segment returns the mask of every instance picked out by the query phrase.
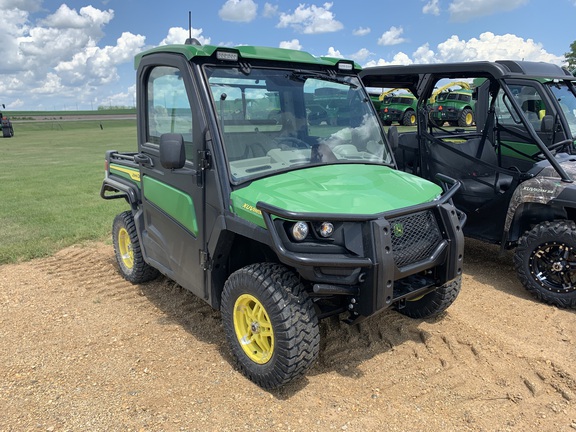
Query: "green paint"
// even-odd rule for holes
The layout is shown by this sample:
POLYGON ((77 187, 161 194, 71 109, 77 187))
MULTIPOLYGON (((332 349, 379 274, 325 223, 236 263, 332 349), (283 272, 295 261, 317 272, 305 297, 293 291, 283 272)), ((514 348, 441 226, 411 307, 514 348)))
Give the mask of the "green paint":
POLYGON ((257 202, 261 201, 288 210, 298 212, 310 212, 332 214, 358 214, 371 215, 431 201, 443 192, 439 186, 421 178, 379 165, 345 164, 335 164, 292 171, 252 182, 249 186, 235 191, 231 195, 233 212, 242 218, 263 227, 265 223, 256 207, 257 202))
MULTIPOLYGON (((148 50, 139 54, 135 58, 135 68, 137 69, 143 57, 156 52, 165 52, 179 54, 183 55, 189 60, 195 57, 210 57, 220 48, 228 52, 237 52, 241 59, 255 59, 271 61, 288 62, 293 62, 318 65, 327 66, 334 66, 343 59, 327 57, 316 57, 304 51, 276 48, 256 46, 221 47, 210 45, 165 45, 148 50)), ((354 63, 354 68, 357 72, 362 69, 358 64, 354 63)))
POLYGON ((500 147, 503 156, 507 156, 522 160, 533 161, 533 159, 529 157, 522 155, 514 150, 518 150, 518 151, 528 155, 532 155, 538 152, 540 150, 536 144, 519 142, 509 141, 502 141, 502 144, 506 144, 500 147))
POLYGON ((159 181, 147 176, 143 176, 143 191, 146 199, 161 209, 181 224, 193 234, 196 236, 198 235, 198 226, 194 204, 191 197, 186 193, 159 181))

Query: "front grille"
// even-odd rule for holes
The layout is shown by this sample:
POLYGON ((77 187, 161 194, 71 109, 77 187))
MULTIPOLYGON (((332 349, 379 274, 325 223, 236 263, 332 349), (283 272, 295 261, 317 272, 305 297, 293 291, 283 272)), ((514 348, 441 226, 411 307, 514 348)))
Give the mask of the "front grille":
POLYGON ((424 211, 419 213, 399 217, 390 220, 392 246, 395 264, 399 267, 418 262, 430 256, 433 251, 442 240, 441 234, 434 216, 431 211, 424 211))

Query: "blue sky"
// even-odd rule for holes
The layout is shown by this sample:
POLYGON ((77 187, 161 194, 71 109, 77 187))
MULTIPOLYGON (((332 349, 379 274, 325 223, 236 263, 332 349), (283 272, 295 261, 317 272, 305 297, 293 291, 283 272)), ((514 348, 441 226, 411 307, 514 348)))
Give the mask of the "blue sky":
POLYGON ((134 83, 133 56, 141 50, 168 43, 184 42, 188 32, 188 10, 192 11, 193 35, 203 43, 219 45, 262 45, 305 50, 317 56, 329 55, 352 58, 363 66, 393 64, 426 63, 506 59, 522 59, 563 64, 565 54, 575 40, 576 0, 408 0, 403 2, 384 0, 312 2, 285 0, 231 0, 197 1, 166 0, 157 2, 137 0, 60 1, 56 0, 0 0, 0 101, 9 110, 60 110, 95 109, 100 105, 134 105, 134 83))

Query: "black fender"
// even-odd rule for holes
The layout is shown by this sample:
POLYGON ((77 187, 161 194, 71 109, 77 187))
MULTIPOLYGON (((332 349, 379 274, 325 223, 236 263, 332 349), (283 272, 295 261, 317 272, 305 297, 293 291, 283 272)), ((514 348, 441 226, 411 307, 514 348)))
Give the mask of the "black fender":
POLYGON ((141 203, 141 191, 135 184, 127 180, 120 178, 108 177, 104 179, 100 192, 101 198, 109 200, 113 199, 124 198, 131 206, 133 210, 137 209, 141 203))

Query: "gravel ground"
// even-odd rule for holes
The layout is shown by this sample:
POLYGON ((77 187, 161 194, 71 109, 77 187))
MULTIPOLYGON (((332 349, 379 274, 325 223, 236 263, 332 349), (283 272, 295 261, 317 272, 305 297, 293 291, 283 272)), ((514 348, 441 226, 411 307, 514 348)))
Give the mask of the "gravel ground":
POLYGON ((354 327, 332 320, 322 322, 320 359, 305 377, 278 391, 263 391, 235 371, 218 313, 164 277, 144 285, 130 285, 118 275, 111 246, 99 243, 68 248, 49 258, 13 265, 0 266, 0 431, 379 431, 576 431, 576 314, 534 301, 515 278, 510 254, 499 258, 496 248, 468 240, 463 288, 457 300, 439 320, 411 320, 390 310, 354 327))

